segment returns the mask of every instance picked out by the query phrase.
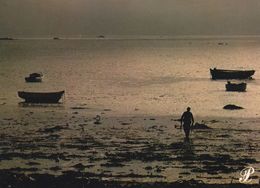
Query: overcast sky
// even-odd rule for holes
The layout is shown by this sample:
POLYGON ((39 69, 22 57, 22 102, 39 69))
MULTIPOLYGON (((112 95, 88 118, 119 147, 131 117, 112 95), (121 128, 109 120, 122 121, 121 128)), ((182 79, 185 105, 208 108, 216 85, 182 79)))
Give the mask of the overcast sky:
POLYGON ((233 35, 256 35, 260 34, 260 0, 0 0, 0 36, 22 36, 26 37, 35 36, 69 36, 92 35, 172 35, 233 35))

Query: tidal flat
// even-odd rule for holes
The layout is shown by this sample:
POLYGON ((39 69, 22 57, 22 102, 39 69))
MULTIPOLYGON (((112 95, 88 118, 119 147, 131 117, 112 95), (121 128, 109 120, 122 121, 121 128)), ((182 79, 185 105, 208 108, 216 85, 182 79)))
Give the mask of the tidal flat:
POLYGON ((193 129, 189 142, 184 139, 184 133, 179 127, 178 117, 166 116, 146 116, 142 115, 119 117, 110 116, 111 111, 105 110, 101 117, 100 123, 96 124, 95 116, 85 116, 90 109, 84 108, 74 108, 67 114, 63 108, 59 113, 56 107, 46 107, 46 111, 37 113, 37 108, 43 107, 20 107, 25 108, 19 117, 10 115, 0 119, 1 138, 0 147, 1 154, 0 171, 4 174, 16 174, 11 176, 6 175, 2 177, 5 183, 8 179, 20 176, 30 178, 25 181, 32 179, 32 183, 39 178, 39 183, 45 176, 52 176, 49 181, 55 181, 68 175, 73 179, 71 183, 79 179, 86 181, 127 182, 131 184, 135 182, 144 183, 159 182, 166 183, 187 182, 194 180, 208 184, 222 184, 239 183, 240 171, 247 166, 255 167, 256 171, 252 178, 252 184, 257 184, 259 179, 259 137, 260 129, 255 129, 253 124, 259 124, 259 119, 206 118, 197 118, 197 121, 207 125, 211 129, 193 129))
POLYGON ((260 104, 259 91, 260 51, 259 38, 213 39, 177 40, 102 40, 13 40, 0 42, 0 116, 0 187, 67 187, 98 187, 120 187, 125 186, 148 187, 152 184, 156 187, 182 186, 244 187, 255 186, 259 181, 259 162, 260 104), (225 92, 226 80, 211 80, 209 69, 214 67, 229 69, 254 69, 256 73, 251 80, 246 80, 247 92, 225 92), (44 92, 60 91, 65 90, 64 98, 56 105, 33 105, 24 103, 17 95, 17 91, 44 92), (190 105, 196 122, 207 126, 199 126, 193 130, 189 141, 185 140, 183 131, 179 129, 180 124, 178 120, 183 112, 190 105), (252 180, 250 185, 239 184, 240 171, 249 165, 256 170, 251 176, 252 180), (42 83, 26 83, 24 78, 34 72, 43 72, 42 83), (230 103, 244 108, 240 110, 226 110, 222 108, 230 103))

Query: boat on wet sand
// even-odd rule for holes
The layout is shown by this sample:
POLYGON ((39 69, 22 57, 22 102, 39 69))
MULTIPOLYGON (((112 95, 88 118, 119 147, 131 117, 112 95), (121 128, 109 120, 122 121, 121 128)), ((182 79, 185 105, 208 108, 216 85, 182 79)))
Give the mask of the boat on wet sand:
POLYGON ((232 91, 245 92, 246 90, 246 88, 247 84, 245 83, 232 83, 228 81, 226 85, 225 85, 226 87, 226 91, 232 91))
POLYGON ((24 99, 26 103, 58 103, 61 98, 65 92, 64 89, 63 91, 53 92, 34 92, 18 91, 18 96, 23 99, 24 99))
POLYGON ((219 69, 213 68, 215 69, 210 69, 210 72, 213 80, 218 79, 248 79, 252 77, 252 76, 255 72, 255 70, 231 70, 219 69))

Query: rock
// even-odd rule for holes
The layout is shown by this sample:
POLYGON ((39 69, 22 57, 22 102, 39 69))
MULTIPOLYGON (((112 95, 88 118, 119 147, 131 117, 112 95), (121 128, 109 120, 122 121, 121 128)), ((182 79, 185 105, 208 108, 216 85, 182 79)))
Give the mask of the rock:
POLYGON ((150 166, 147 166, 146 165, 145 170, 151 170, 154 169, 150 166))
POLYGON ((71 109, 79 110, 82 109, 88 109, 85 107, 79 107, 75 106, 77 107, 71 107, 71 109))
POLYGON ((122 121, 121 125, 131 125, 131 123, 123 122, 122 121))
POLYGON ((53 126, 55 127, 46 128, 42 130, 42 129, 39 131, 49 133, 53 133, 57 131, 59 131, 63 129, 65 129, 61 126, 53 126))
POLYGON ((96 115, 95 119, 94 117, 95 121, 94 124, 102 124, 101 121, 101 116, 100 115, 96 115))
POLYGON ((223 109, 232 110, 244 109, 244 108, 236 105, 230 104, 226 105, 223 107, 223 109))
POLYGON ((220 122, 218 120, 214 120, 214 119, 209 122, 214 123, 220 122))
POLYGON ((81 170, 85 169, 85 166, 83 164, 79 163, 73 166, 73 167, 79 170, 81 170))
POLYGON ((212 129, 209 127, 205 124, 201 123, 201 124, 196 122, 192 128, 195 129, 212 129))

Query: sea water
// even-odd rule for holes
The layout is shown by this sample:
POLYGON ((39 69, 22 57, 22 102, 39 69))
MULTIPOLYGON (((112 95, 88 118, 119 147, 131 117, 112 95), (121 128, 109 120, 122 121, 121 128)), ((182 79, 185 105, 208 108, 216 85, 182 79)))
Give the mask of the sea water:
POLYGON ((202 39, 178 39, 160 40, 124 39, 68 40, 24 40, 0 41, 0 83, 1 91, 0 96, 1 110, 20 111, 18 103, 22 101, 17 95, 17 91, 35 91, 44 92, 65 90, 65 101, 62 106, 68 110, 75 105, 84 104, 97 109, 111 109, 113 115, 145 114, 168 115, 174 114, 179 116, 189 105, 197 116, 243 117, 247 118, 260 116, 260 99, 259 95, 260 87, 259 75, 260 67, 260 44, 259 38, 233 38, 215 39, 206 38, 202 39), (225 86, 226 80, 218 81, 212 81, 209 69, 214 67, 228 69, 252 69, 257 70, 252 80, 246 80, 247 86, 247 92, 225 92, 225 86), (43 83, 26 83, 24 77, 33 72, 43 72, 43 83), (223 110, 223 106, 228 104, 242 106, 245 110, 235 111, 223 110))

